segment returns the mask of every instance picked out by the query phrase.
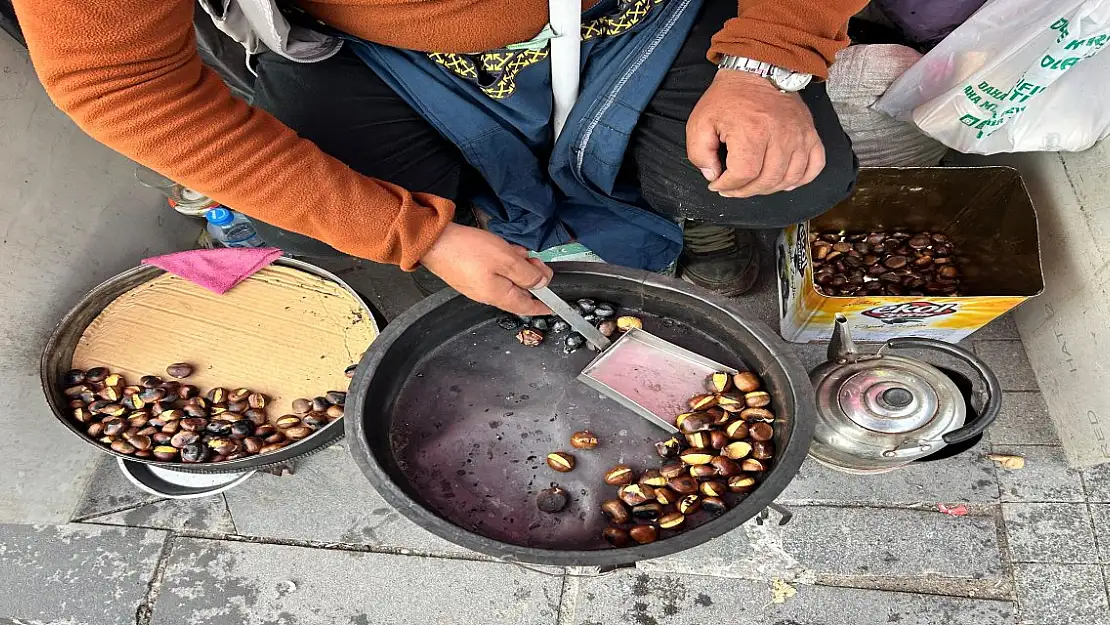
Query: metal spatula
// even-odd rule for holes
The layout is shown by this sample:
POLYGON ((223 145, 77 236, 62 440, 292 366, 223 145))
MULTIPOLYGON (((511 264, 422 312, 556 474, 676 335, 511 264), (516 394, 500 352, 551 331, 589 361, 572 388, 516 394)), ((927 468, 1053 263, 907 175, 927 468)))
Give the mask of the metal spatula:
POLYGON ((674 425, 676 415, 688 411, 687 402, 689 398, 703 392, 706 378, 714 372, 737 373, 734 369, 678 346, 641 329, 634 328, 624 333, 615 341, 610 341, 572 307, 545 286, 530 292, 601 352, 578 376, 579 380, 671 433, 680 431, 674 425))

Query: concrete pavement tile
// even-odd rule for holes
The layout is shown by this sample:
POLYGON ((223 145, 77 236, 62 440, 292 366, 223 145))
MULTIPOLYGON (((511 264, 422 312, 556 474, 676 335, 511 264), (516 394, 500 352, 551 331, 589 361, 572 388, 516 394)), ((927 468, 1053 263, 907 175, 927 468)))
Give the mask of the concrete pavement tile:
POLYGON ((999 467, 998 474, 1003 502, 1084 502, 1084 491, 1079 471, 1069 467, 1062 447, 994 445, 993 449, 995 453, 1021 456, 1025 458, 1025 467, 1017 470, 1009 470, 999 467))
POLYGON ((1000 412, 996 420, 988 429, 990 440, 995 444, 1060 445, 1059 440, 1042 394, 1038 392, 1005 392, 1000 412))
POLYGON ((1023 344, 1016 340, 990 340, 974 342, 975 353, 989 365, 997 376, 1004 391, 1040 391, 1033 369, 1028 360, 1023 344))
POLYGON ((1110 611, 1102 572, 1099 566, 1076 564, 1069 565, 1020 563, 1014 565, 1015 588, 1022 625, 1110 625, 1110 611))
POLYGON ((80 520, 112 513, 127 508, 147 503, 158 502, 160 498, 140 490, 127 480, 120 470, 114 457, 103 455, 97 464, 73 514, 73 519, 80 520))
POLYGON ((806 344, 790 344, 791 347, 802 362, 807 372, 811 371, 819 365, 827 361, 827 357, 828 343, 810 343, 806 344))
POLYGON ((425 553, 465 554, 470 552, 437 537, 410 522, 390 506, 376 493, 347 452, 345 443, 341 442, 297 462, 295 474, 278 477, 260 473, 225 494, 237 532, 242 535, 310 541, 351 543, 391 548, 405 548, 425 553))
POLYGON ((1056 503, 1012 503, 1001 505, 1012 561, 1017 562, 1050 563, 1098 563, 1098 556, 1090 517, 1086 504, 1056 503))
POLYGON ((971 340, 1020 340, 1020 335, 1012 314, 1008 312, 992 321, 985 326, 974 333, 968 338, 971 340))
POLYGON ((562 581, 561 577, 535 573, 510 564, 304 548, 280 545, 189 539, 177 539, 170 553, 151 620, 152 625, 350 624, 356 625, 433 623, 437 625, 464 624, 554 625, 557 617, 562 581))
POLYGON ((1092 519, 1092 523, 1098 543, 1100 561, 1105 564, 1110 564, 1110 504, 1090 504, 1089 509, 1092 519))
POLYGON ((210 497, 184 500, 164 500, 123 511, 89 519, 86 521, 104 524, 174 530, 182 530, 220 534, 230 534, 236 531, 222 494, 210 497))
POLYGON ((147 586, 154 573, 167 533, 161 531, 79 525, 37 526, 2 524, 0 532, 0 621, 9 618, 22 622, 80 623, 84 625, 129 625, 135 622, 136 611, 147 593, 147 586))
POLYGON ((1110 463, 1081 470, 1084 485, 1088 501, 1093 502, 1110 502, 1110 463))
POLYGON ((572 622, 576 625, 685 625, 691 623, 772 623, 776 625, 821 625, 832 623, 839 625, 938 625, 956 623, 963 625, 1000 625, 1013 622, 1014 607, 1010 602, 801 584, 793 584, 794 595, 779 603, 773 602, 772 582, 768 581, 739 581, 700 576, 623 572, 604 577, 580 580, 572 622))
POLYGON ((821 465, 811 458, 807 458, 798 474, 779 498, 780 503, 788 504, 792 501, 811 503, 848 503, 881 505, 944 502, 993 503, 999 500, 999 488, 994 463, 983 456, 990 450, 988 443, 982 442, 974 448, 950 458, 924 463, 914 463, 889 473, 871 476, 847 474, 821 465))
POLYGON ((1001 556, 994 519, 973 516, 953 517, 932 511, 880 508, 806 506, 791 508, 796 515, 788 525, 748 523, 718 539, 675 555, 638 564, 641 570, 758 579, 781 577, 787 579, 812 580, 815 576, 828 575, 911 579, 925 577, 961 579, 996 579, 1002 577, 1001 556))

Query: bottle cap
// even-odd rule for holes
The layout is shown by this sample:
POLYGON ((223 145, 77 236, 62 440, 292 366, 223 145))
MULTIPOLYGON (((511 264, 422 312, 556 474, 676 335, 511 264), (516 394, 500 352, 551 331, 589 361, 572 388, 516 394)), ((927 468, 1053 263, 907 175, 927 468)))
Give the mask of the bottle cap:
POLYGON ((230 223, 233 219, 233 215, 228 209, 221 207, 217 208, 214 208, 206 212, 205 217, 208 222, 214 225, 224 225, 230 223))

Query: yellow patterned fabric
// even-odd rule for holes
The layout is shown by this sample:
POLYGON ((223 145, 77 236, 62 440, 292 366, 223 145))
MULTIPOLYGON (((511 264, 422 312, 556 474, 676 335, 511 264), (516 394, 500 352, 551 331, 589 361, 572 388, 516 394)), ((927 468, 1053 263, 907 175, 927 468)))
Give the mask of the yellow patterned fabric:
MULTIPOLYGON (((516 77, 521 70, 548 57, 548 48, 537 50, 511 50, 505 49, 470 55, 449 53, 428 53, 429 58, 461 78, 476 84, 484 94, 495 99, 507 98, 515 91, 516 77)), ((612 15, 606 15, 582 24, 582 39, 588 41, 600 37, 621 35, 639 24, 656 5, 661 4, 667 0, 632 0, 622 3, 619 11, 612 15)))
POLYGON ((586 41, 603 36, 618 36, 639 24, 655 5, 661 4, 666 0, 636 0, 623 5, 619 12, 613 15, 603 16, 582 25, 582 39, 586 41))

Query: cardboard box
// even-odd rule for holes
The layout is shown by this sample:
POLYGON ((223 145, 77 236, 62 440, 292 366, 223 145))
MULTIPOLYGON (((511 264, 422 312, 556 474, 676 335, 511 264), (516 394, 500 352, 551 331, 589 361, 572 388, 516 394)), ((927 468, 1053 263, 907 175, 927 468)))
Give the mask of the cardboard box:
MULTIPOLYGON (((135 384, 143 374, 163 375, 168 363, 189 362, 195 369, 187 381, 205 391, 214 387, 249 388, 270 398, 268 411, 272 420, 290 411, 293 399, 318 396, 332 389, 345 390, 349 382, 343 369, 358 361, 377 334, 377 326, 367 307, 346 286, 283 263, 263 268, 221 296, 169 273, 157 276, 113 299, 83 331, 73 351, 72 367, 84 369, 103 365, 135 384)), ((281 259, 279 263, 297 262, 281 259)))
POLYGON ((861 171, 858 186, 853 195, 813 221, 785 228, 776 249, 780 306, 780 332, 785 340, 800 343, 830 339, 836 313, 847 316, 854 339, 861 341, 882 341, 899 336, 919 336, 955 343, 1043 290, 1036 212, 1017 171, 1007 167, 962 167, 958 168, 866 168, 861 171), (909 296, 827 296, 814 289, 813 266, 808 238, 810 232, 864 232, 897 230, 945 232, 955 244, 965 295, 958 297, 909 296))

